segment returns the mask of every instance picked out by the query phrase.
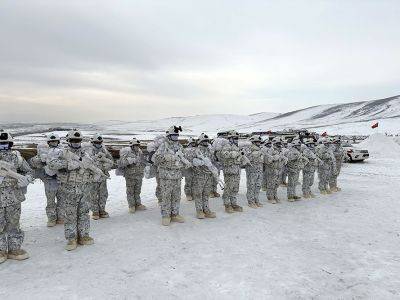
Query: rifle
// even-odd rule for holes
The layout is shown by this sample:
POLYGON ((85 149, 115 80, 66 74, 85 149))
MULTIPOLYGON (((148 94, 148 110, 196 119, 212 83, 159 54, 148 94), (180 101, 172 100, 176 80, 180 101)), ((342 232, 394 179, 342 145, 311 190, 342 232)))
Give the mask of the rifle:
POLYGON ((93 172, 94 174, 94 180, 97 181, 103 178, 106 179, 110 179, 109 175, 104 174, 102 170, 97 167, 96 168, 94 161, 85 153, 81 158, 77 155, 70 151, 66 151, 66 158, 67 160, 71 160, 79 163, 80 168, 83 170, 89 170, 93 172))
POLYGON ((199 149, 196 149, 195 153, 198 159, 202 160, 204 164, 204 166, 206 166, 212 174, 215 180, 222 190, 225 188, 224 183, 219 177, 218 169, 215 167, 209 158, 204 156, 200 151, 199 149))
POLYGON ((25 187, 29 185, 29 183, 30 183, 34 182, 27 176, 22 175, 12 170, 13 166, 10 164, 4 161, 0 161, 0 176, 3 177, 9 177, 14 179, 17 180, 19 188, 20 187, 25 187))

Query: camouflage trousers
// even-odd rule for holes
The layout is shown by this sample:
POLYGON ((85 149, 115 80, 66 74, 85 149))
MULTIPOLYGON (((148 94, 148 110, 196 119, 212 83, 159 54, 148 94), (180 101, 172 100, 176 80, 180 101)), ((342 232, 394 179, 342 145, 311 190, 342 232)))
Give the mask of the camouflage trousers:
POLYGON ((64 216, 62 196, 59 183, 58 183, 57 179, 47 179, 42 182, 44 182, 45 194, 47 199, 46 212, 48 220, 51 221, 63 220, 64 216))
POLYGON ((329 179, 329 174, 330 170, 328 166, 323 165, 318 167, 318 176, 319 180, 318 187, 320 191, 325 191, 329 189, 328 185, 329 179))
POLYGON ((0 207, 0 251, 11 251, 20 249, 24 239, 24 232, 20 228, 21 203, 5 207, 0 207))
POLYGON ((315 172, 315 170, 304 170, 302 171, 303 177, 302 189, 303 195, 311 194, 311 188, 314 182, 315 172))
POLYGON ((283 184, 287 183, 288 171, 286 166, 285 166, 281 169, 280 174, 280 184, 283 184))
POLYGON ((64 207, 65 211, 64 228, 65 238, 68 240, 77 239, 81 237, 89 236, 90 227, 89 208, 90 205, 92 188, 90 184, 83 183, 75 184, 62 183, 61 187, 64 198, 64 207))
POLYGON ((186 196, 194 196, 192 195, 193 183, 193 172, 191 171, 187 171, 188 173, 185 177, 184 192, 186 196))
POLYGON ((158 175, 157 173, 156 178, 156 184, 157 182, 155 194, 159 204, 160 203, 161 203, 162 196, 161 195, 160 180, 159 176, 158 175))
POLYGON ((264 164, 263 167, 262 182, 262 188, 265 189, 267 188, 267 173, 266 168, 267 168, 264 164))
POLYGON ((128 206, 131 207, 135 207, 140 205, 141 203, 141 198, 140 198, 142 186, 143 178, 143 176, 127 176, 126 178, 125 176, 126 186, 126 191, 128 206))
POLYGON ((162 217, 168 217, 176 215, 179 215, 180 202, 181 196, 181 179, 168 179, 160 178, 159 183, 160 183, 161 201, 161 213, 162 217))
MULTIPOLYGON (((218 189, 218 181, 213 177, 212 181, 212 185, 211 190, 213 193, 217 193, 218 189)), ((220 175, 220 170, 218 170, 218 175, 220 175)))
POLYGON ((246 192, 247 199, 249 204, 254 203, 260 203, 259 200, 259 195, 262 183, 263 178, 263 174, 262 169, 258 170, 248 170, 247 168, 246 172, 247 186, 247 194, 246 192))
POLYGON ((294 171, 290 170, 289 172, 288 170, 288 175, 287 192, 287 196, 290 197, 296 196, 296 187, 299 180, 300 170, 294 171))
POLYGON ((195 203, 196 211, 210 212, 209 205, 209 197, 212 190, 212 185, 214 181, 213 175, 204 173, 202 174, 195 174, 192 178, 192 184, 193 198, 195 203))
POLYGON ((336 172, 333 171, 333 168, 331 168, 331 170, 329 178, 329 185, 331 189, 337 187, 337 180, 339 173, 340 175, 341 167, 341 163, 337 163, 336 166, 336 172))
POLYGON ((91 196, 92 194, 91 201, 91 209, 93 213, 100 213, 105 212, 105 208, 108 197, 108 195, 107 180, 101 180, 103 181, 99 182, 90 183, 91 187, 91 196))
POLYGON ((239 191, 240 181, 240 174, 224 174, 224 179, 225 187, 222 198, 223 200, 224 205, 237 205, 237 195, 239 191))
POLYGON ((266 171, 264 172, 266 180, 266 190, 267 188, 266 194, 268 198, 268 199, 272 199, 277 198, 277 192, 280 182, 280 171, 276 169, 266 167, 266 171))

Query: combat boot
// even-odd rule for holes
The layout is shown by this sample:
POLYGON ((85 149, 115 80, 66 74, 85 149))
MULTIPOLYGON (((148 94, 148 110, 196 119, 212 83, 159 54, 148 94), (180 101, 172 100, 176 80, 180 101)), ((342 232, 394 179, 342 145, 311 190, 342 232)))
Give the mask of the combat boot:
POLYGON ((196 216, 198 219, 204 219, 205 217, 205 215, 203 211, 197 211, 196 216))
POLYGON ((133 207, 129 207, 129 213, 134 214, 136 210, 136 208, 134 205, 133 207))
POLYGON ((205 211, 204 214, 206 218, 216 218, 216 213, 214 212, 209 211, 205 211))
POLYGON ((303 193, 303 198, 307 199, 311 197, 309 193, 303 193))
POLYGON ((23 249, 20 249, 16 250, 12 250, 8 252, 7 258, 9 259, 21 261, 22 260, 28 259, 29 257, 28 253, 24 250, 23 249))
POLYGON ((333 192, 338 192, 338 189, 335 187, 332 187, 331 190, 330 188, 331 192, 335 193, 333 192))
POLYGON ((263 207, 263 204, 259 203, 261 202, 256 202, 256 206, 259 207, 263 207))
POLYGON ((243 212, 243 208, 241 206, 237 205, 232 205, 232 207, 233 211, 238 212, 243 212))
POLYGON ((57 222, 54 220, 48 220, 47 225, 47 227, 52 227, 56 226, 57 222))
POLYGON ((294 196, 288 196, 287 198, 289 202, 294 202, 295 201, 294 196))
POLYGON ((136 211, 142 211, 147 210, 147 207, 146 206, 142 204, 138 204, 137 206, 136 204, 136 211))
POLYGON ((165 226, 169 226, 171 222, 171 218, 169 217, 162 217, 162 225, 165 226))
POLYGON ((210 194, 210 198, 219 198, 220 196, 221 195, 217 192, 213 192, 210 194))
POLYGON ((282 187, 287 187, 287 183, 285 182, 284 182, 280 184, 282 187))
POLYGON ((293 198, 296 202, 297 201, 301 200, 301 197, 299 196, 295 196, 297 195, 293 196, 293 198))
POLYGON ((250 207, 255 209, 259 207, 255 204, 256 203, 251 202, 247 205, 250 207))
POLYGON ((280 199, 276 196, 274 196, 274 201, 275 199, 276 203, 280 203, 280 199))
POLYGON ((234 213, 234 211, 231 205, 225 205, 225 212, 228 213, 234 213))
POLYGON ((99 213, 92 213, 92 219, 95 220, 99 220, 100 218, 100 217, 99 213))
POLYGON ((78 239, 78 244, 81 245, 90 245, 94 244, 94 239, 89 236, 85 236, 78 239))
POLYGON ((56 223, 59 225, 60 225, 64 224, 64 220, 62 219, 57 219, 56 223))
POLYGON ((0 251, 0 264, 6 261, 7 259, 7 253, 4 251, 0 251))
POLYGON ((320 190, 320 194, 322 195, 326 195, 327 193, 327 191, 325 190, 320 190))
POLYGON ((262 187, 261 190, 263 191, 267 191, 267 188, 266 187, 262 187))
POLYGON ((187 201, 193 201, 193 197, 189 195, 187 195, 186 198, 187 201))
POLYGON ((77 247, 77 242, 74 238, 73 240, 70 240, 68 241, 66 247, 65 245, 65 250, 70 251, 75 250, 77 247))
POLYGON ((179 214, 177 215, 172 215, 171 218, 171 222, 184 223, 185 221, 185 219, 181 216, 179 214))
POLYGON ((104 211, 102 212, 100 212, 99 215, 100 218, 109 218, 109 216, 108 212, 104 211))
POLYGON ((316 196, 315 194, 311 193, 310 192, 310 197, 313 198, 317 197, 316 196))
POLYGON ((342 190, 340 187, 336 187, 338 193, 339 192, 342 190))
POLYGON ((327 189, 326 192, 328 194, 332 194, 332 191, 329 189, 327 189))

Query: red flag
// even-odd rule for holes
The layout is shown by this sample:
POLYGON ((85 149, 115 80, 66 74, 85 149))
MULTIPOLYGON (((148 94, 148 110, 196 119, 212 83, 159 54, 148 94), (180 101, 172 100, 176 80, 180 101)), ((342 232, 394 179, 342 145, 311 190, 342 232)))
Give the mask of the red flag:
POLYGON ((323 132, 321 136, 326 137, 327 136, 327 132, 324 132, 324 134, 323 132))
POLYGON ((377 128, 379 125, 379 123, 377 122, 371 126, 372 129, 377 128))

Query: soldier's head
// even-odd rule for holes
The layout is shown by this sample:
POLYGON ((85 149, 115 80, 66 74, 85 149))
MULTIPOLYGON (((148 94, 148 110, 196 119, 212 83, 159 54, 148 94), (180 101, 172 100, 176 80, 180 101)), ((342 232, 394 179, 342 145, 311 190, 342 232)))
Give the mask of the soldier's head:
POLYGON ((227 139, 228 139, 230 143, 235 145, 238 146, 239 137, 239 133, 234 130, 230 130, 232 131, 229 131, 227 135, 227 139))
POLYGON ((189 147, 195 147, 196 145, 196 143, 195 139, 194 139, 191 137, 190 137, 187 142, 186 146, 189 147))
POLYGON ((98 149, 102 148, 103 142, 103 138, 101 134, 97 133, 93 135, 91 139, 91 142, 94 147, 98 149))
POLYGON ((53 148, 57 147, 60 143, 60 139, 59 135, 54 133, 47 134, 46 141, 49 146, 49 147, 53 148))
POLYGON ((66 137, 68 144, 71 148, 77 149, 81 148, 82 142, 82 134, 79 130, 75 129, 71 129, 73 130, 69 131, 66 137))
POLYGON ((130 141, 130 147, 133 149, 138 149, 140 146, 140 141, 138 139, 134 138, 130 141))
POLYGON ((274 148, 279 150, 280 149, 282 148, 282 141, 280 137, 276 137, 272 139, 272 144, 274 148))
POLYGON ((179 132, 182 132, 182 127, 180 126, 172 126, 166 131, 166 135, 168 139, 169 140, 177 143, 179 138, 179 132))
POLYGON ((2 130, 0 130, 0 151, 6 151, 11 149, 13 145, 13 139, 12 135, 8 132, 6 132, 2 130))
POLYGON ((198 141, 198 145, 205 147, 208 147, 210 144, 210 140, 207 134, 203 133, 199 136, 198 141))
POLYGON ((307 138, 303 140, 303 142, 307 147, 311 149, 315 148, 315 142, 313 138, 307 138))
POLYGON ((250 139, 251 143, 257 146, 259 146, 263 143, 262 142, 261 136, 257 135, 253 135, 250 139))

